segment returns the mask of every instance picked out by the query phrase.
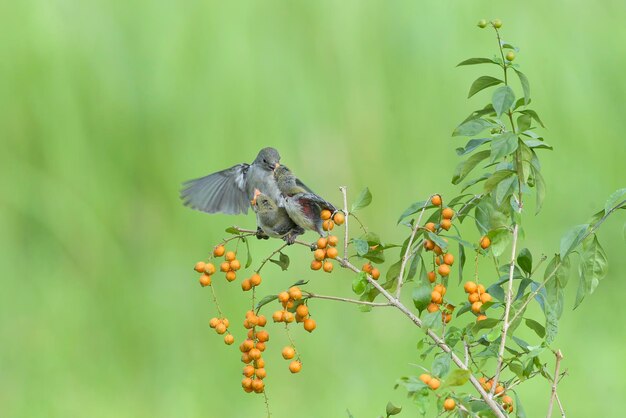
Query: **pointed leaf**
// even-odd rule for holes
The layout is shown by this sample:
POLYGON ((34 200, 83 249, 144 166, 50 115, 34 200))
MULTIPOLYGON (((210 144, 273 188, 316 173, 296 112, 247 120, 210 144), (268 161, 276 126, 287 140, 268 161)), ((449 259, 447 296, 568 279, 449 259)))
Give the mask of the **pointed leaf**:
POLYGON ((524 94, 524 102, 527 106, 530 102, 530 86, 528 78, 520 71, 515 68, 514 69, 518 76, 520 80, 524 94))
POLYGON ((492 59, 488 58, 470 58, 459 63, 457 66, 473 65, 487 63, 495 64, 499 65, 497 62, 492 59))
POLYGON ((515 101, 515 95, 512 89, 508 86, 501 86, 494 91, 492 98, 492 103, 497 115, 500 116, 504 113, 510 110, 515 101))
POLYGON ((503 83, 503 80, 498 79, 490 76, 481 76, 473 82, 471 86, 468 94, 468 98, 472 97, 475 94, 486 88, 497 85, 503 83))
POLYGON ((474 154, 466 160, 458 164, 455 170, 452 180, 452 184, 457 184, 461 182, 479 163, 487 158, 491 153, 491 151, 485 150, 474 154))
POLYGON ((582 224, 574 227, 567 232, 562 238, 560 244, 560 254, 561 258, 564 258, 579 245, 584 236, 587 232, 589 228, 589 224, 582 224))
POLYGON ((359 209, 365 208, 366 207, 371 203, 372 199, 372 195, 368 188, 366 187, 367 188, 363 189, 353 204, 352 203, 351 211, 354 212, 359 209))
MULTIPOLYGON (((626 188, 624 188, 616 191, 610 195, 605 204, 605 210, 608 214, 608 211, 612 209, 613 207, 626 200, 626 188)), ((626 207, 626 203, 623 203, 625 204, 618 206, 621 207, 626 207)))
POLYGON ((514 152, 518 147, 519 141, 517 135, 511 132, 506 132, 502 134, 495 137, 494 138, 491 143, 491 151, 490 162, 494 162, 499 159, 514 152))
POLYGON ((470 137, 475 136, 479 134, 485 130, 494 126, 494 124, 482 118, 478 118, 465 121, 461 124, 453 131, 452 136, 463 136, 470 137))

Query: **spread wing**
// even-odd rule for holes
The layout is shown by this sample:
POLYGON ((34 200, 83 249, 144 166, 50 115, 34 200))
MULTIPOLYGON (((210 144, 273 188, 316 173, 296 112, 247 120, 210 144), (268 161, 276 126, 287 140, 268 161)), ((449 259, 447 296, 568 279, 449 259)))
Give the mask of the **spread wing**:
POLYGON ((228 169, 211 174, 201 178, 190 180, 184 183, 180 195, 184 205, 194 209, 210 213, 215 213, 219 212, 227 214, 237 214, 242 213, 246 214, 250 205, 249 198, 245 190, 247 172, 250 166, 244 163, 232 167, 228 169))
MULTIPOLYGON (((299 196, 298 201, 304 206, 305 211, 309 211, 315 209, 316 212, 321 212, 321 210, 326 209, 330 210, 330 211, 335 213, 336 209, 333 205, 314 193, 304 193, 299 196)), ((319 213, 316 214, 319 216, 319 213)))

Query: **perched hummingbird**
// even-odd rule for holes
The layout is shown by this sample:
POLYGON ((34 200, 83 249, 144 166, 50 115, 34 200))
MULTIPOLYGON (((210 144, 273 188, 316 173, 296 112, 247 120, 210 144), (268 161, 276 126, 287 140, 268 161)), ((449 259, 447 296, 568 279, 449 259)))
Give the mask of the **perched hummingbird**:
POLYGON ((290 218, 301 228, 315 231, 323 236, 324 234, 322 226, 321 211, 325 209, 329 210, 334 213, 336 209, 333 205, 314 193, 300 186, 294 174, 286 166, 277 166, 274 171, 274 175, 278 188, 282 194, 284 202, 284 206, 290 218))
MULTIPOLYGON (((269 147, 261 150, 251 164, 243 163, 212 174, 185 182, 181 191, 180 196, 184 204, 194 209, 210 213, 241 214, 247 214, 251 202, 254 197, 254 190, 257 189, 282 207, 282 198, 273 175, 273 170, 280 166, 280 155, 276 149, 269 147)), ((303 183, 296 179, 296 185, 310 191, 303 183)))
POLYGON ((254 193, 254 197, 251 203, 254 210, 257 216, 257 224, 259 229, 257 232, 257 238, 261 238, 270 237, 283 239, 288 245, 292 245, 295 241, 297 237, 305 232, 302 228, 295 224, 288 214, 285 208, 279 207, 277 203, 268 196, 262 193, 257 189, 254 193))

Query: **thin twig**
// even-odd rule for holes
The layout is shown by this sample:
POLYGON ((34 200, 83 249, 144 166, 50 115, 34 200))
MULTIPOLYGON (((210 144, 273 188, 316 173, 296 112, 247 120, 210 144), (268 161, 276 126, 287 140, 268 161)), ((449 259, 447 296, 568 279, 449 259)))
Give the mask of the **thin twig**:
MULTIPOLYGON (((555 354, 556 360, 554 377, 553 380, 551 396, 549 404, 546 418, 551 418, 553 409, 554 402, 557 397, 557 387, 560 368, 560 363, 563 358, 563 355, 559 349, 555 354)), ((559 401, 559 405, 561 409, 561 413, 564 418, 565 414, 559 401)))
POLYGON ((344 252, 343 257, 346 258, 348 253, 348 249, 349 231, 348 227, 349 225, 349 215, 347 201, 347 190, 346 186, 342 186, 339 188, 342 193, 344 209, 343 210, 345 215, 345 219, 344 242, 344 252))
POLYGON ((394 306, 389 303, 379 302, 381 303, 364 301, 353 299, 348 298, 331 296, 314 294, 309 292, 305 292, 308 298, 313 298, 331 300, 344 302, 375 307, 385 307, 394 306))
MULTIPOLYGON (((383 295, 389 302, 392 305, 402 312, 406 316, 416 325, 420 328, 424 328, 421 320, 403 304, 385 289, 367 273, 366 280, 383 295)), ((506 418, 506 416, 501 408, 488 394, 483 388, 479 381, 470 371, 470 381, 485 402, 498 418, 506 418)), ((469 370, 464 363, 442 339, 435 333, 431 330, 427 328, 426 333, 442 351, 451 355, 452 360, 461 370, 469 370)), ((346 258, 336 258, 342 268, 346 268, 358 274, 362 271, 355 266, 346 258)), ((345 193, 345 189, 341 192, 345 193)))
POLYGON ((269 418, 271 417, 271 414, 269 404, 269 400, 265 388, 263 392, 264 396, 264 399, 266 408, 267 416, 269 418))
POLYGON ((513 281, 517 251, 517 245, 519 228, 518 224, 515 224, 513 230, 513 238, 508 283, 505 305, 505 310, 500 345, 498 354, 497 363, 494 379, 490 393, 492 396, 498 384, 498 382, 503 363, 507 335, 510 324, 509 319, 513 296, 513 281))
POLYGON ((272 257, 278 253, 280 253, 288 244, 286 243, 284 244, 276 250, 274 251, 267 257, 263 260, 259 267, 255 272, 258 274, 259 274, 261 270, 264 266, 272 257))
POLYGON ((432 198, 432 195, 424 204, 421 210, 418 218, 412 229, 412 230, 407 247, 403 256, 399 274, 398 279, 397 287, 395 297, 399 299, 401 292, 403 284, 403 278, 405 269, 409 259, 411 258, 411 254, 413 241, 417 232, 420 228, 420 224, 425 210, 432 198))

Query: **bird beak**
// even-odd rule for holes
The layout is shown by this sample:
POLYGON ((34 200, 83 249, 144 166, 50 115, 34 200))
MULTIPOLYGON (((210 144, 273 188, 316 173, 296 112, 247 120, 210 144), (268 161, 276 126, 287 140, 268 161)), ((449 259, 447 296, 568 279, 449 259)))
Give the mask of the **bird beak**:
POLYGON ((251 202, 252 205, 256 205, 256 201, 257 197, 262 193, 257 189, 255 189, 254 192, 254 196, 251 202))
POLYGON ((275 163, 274 171, 278 168, 280 167, 280 163, 278 162, 275 163))

